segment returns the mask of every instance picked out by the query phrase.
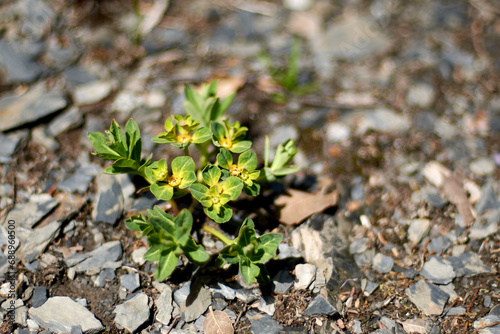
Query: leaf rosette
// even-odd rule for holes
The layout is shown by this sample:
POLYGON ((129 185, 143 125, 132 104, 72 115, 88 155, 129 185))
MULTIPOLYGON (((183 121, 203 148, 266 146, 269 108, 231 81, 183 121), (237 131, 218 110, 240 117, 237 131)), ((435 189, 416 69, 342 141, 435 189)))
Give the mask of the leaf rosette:
POLYGON ((201 203, 207 216, 218 223, 223 223, 228 221, 232 216, 233 211, 227 203, 231 200, 235 200, 240 194, 243 187, 243 183, 238 177, 232 176, 221 182, 222 171, 217 166, 211 165, 207 165, 204 169, 202 173, 203 182, 210 186, 208 187, 200 183, 194 183, 190 188, 193 197, 201 203))
POLYGON ((183 117, 179 115, 172 115, 172 117, 167 118, 164 125, 166 132, 162 132, 152 139, 153 142, 160 143, 169 143, 177 147, 182 148, 188 147, 191 143, 198 144, 205 142, 210 139, 212 135, 209 129, 205 127, 199 127, 200 122, 192 119, 190 115, 183 117))
POLYGON ((261 283, 266 284, 269 280, 269 275, 265 267, 264 263, 275 256, 276 251, 282 239, 282 235, 274 233, 268 233, 257 238, 254 223, 251 219, 246 219, 240 229, 238 237, 235 239, 233 244, 226 246, 220 253, 218 260, 218 265, 222 266, 226 264, 239 264, 239 271, 247 284, 252 284, 257 280, 261 283))
POLYGON ((154 182, 150 185, 150 190, 158 199, 165 200, 169 200, 175 197, 179 197, 184 195, 188 192, 187 188, 191 186, 196 180, 195 169, 195 164, 192 157, 182 156, 174 159, 171 164, 172 170, 172 174, 168 174, 168 166, 165 159, 153 162, 153 163, 145 169, 146 176, 154 182))
POLYGON ((230 176, 235 176, 241 179, 244 185, 244 190, 247 195, 256 196, 260 193, 260 185, 255 181, 259 178, 260 170, 256 170, 257 166, 257 158, 256 153, 252 150, 248 150, 238 156, 237 164, 233 164, 233 156, 230 151, 222 147, 217 157, 217 162, 220 167, 222 167, 223 179, 226 179, 230 176))
POLYGON ((213 133, 212 139, 215 146, 221 148, 225 148, 234 153, 241 153, 251 148, 252 142, 248 140, 243 140, 246 135, 248 128, 243 126, 238 122, 231 124, 225 119, 222 124, 218 122, 213 121, 210 123, 211 129, 212 135, 213 133))

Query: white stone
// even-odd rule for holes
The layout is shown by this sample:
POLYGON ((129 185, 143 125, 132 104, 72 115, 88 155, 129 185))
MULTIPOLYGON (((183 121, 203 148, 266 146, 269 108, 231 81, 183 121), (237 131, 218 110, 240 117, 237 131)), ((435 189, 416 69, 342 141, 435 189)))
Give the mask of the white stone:
POLYGON ((295 271, 296 281, 294 285, 295 289, 307 289, 311 284, 314 280, 316 276, 316 272, 317 268, 313 264, 309 264, 307 263, 305 264, 299 264, 295 267, 295 271))

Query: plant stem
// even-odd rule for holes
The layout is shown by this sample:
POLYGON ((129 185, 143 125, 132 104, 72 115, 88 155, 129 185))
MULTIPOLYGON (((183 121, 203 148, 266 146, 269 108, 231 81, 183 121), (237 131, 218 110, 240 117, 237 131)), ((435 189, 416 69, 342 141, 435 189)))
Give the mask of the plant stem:
POLYGON ((185 146, 187 147, 184 147, 184 154, 185 156, 189 156, 189 146, 185 146))
POLYGON ((171 199, 167 201, 169 202, 174 213, 176 216, 179 212, 179 209, 177 203, 176 204, 175 200, 171 199))
POLYGON ((219 239, 227 245, 229 245, 233 243, 233 241, 228 238, 221 232, 212 227, 205 224, 202 227, 202 229, 211 234, 219 239))

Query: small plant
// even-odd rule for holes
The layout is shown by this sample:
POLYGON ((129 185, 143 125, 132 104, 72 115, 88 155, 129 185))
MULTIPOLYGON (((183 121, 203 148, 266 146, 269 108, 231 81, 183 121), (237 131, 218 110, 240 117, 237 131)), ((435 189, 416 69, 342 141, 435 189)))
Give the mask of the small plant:
MULTIPOLYGON (((142 142, 139 128, 134 120, 127 121, 124 133, 115 120, 105 134, 91 131, 88 135, 96 151, 94 155, 113 162, 104 172, 110 174, 130 173, 143 177, 149 184, 148 188, 158 199, 169 201, 177 215, 169 215, 158 207, 126 220, 127 227, 140 233, 139 237, 147 237, 149 249, 144 258, 149 261, 158 261, 156 279, 160 281, 170 277, 182 253, 194 265, 205 265, 212 256, 192 238, 193 219, 192 212, 197 202, 201 204, 207 217, 219 224, 229 221, 234 214, 229 202, 236 200, 243 191, 250 196, 260 195, 260 182, 272 182, 297 171, 298 167, 289 164, 297 152, 294 141, 289 140, 278 146, 271 161, 269 141, 267 137, 263 168, 259 171, 257 155, 251 148, 252 142, 245 139, 248 129, 238 122, 230 123, 223 115, 234 98, 234 94, 222 101, 216 96, 217 82, 202 86, 200 93, 186 85, 184 91, 186 99, 185 106, 186 116, 173 115, 164 122, 165 131, 151 139, 157 143, 165 143, 181 149, 184 155, 174 158, 170 163, 164 159, 153 161, 153 157, 141 158, 142 142), (191 194, 193 204, 189 209, 178 210, 174 199, 191 194), (196 164, 189 152, 192 147, 199 151, 199 160, 196 164)), ((282 238, 281 234, 269 233, 257 237, 253 221, 247 218, 240 228, 238 237, 232 241, 218 230, 204 223, 202 228, 224 242, 226 246, 220 253, 217 262, 219 266, 238 263, 241 275, 248 284, 258 281, 263 284, 270 279, 264 263, 273 257, 282 238)))

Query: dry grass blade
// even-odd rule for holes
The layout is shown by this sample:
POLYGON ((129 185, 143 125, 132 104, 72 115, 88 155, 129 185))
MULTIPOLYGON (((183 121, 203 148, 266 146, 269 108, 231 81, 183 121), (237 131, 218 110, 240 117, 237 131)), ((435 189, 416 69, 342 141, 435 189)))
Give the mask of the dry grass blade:
POLYGON ((211 305, 209 309, 210 313, 204 319, 202 323, 203 329, 205 333, 210 334, 233 334, 234 330, 231 321, 226 313, 222 311, 213 311, 211 305))

